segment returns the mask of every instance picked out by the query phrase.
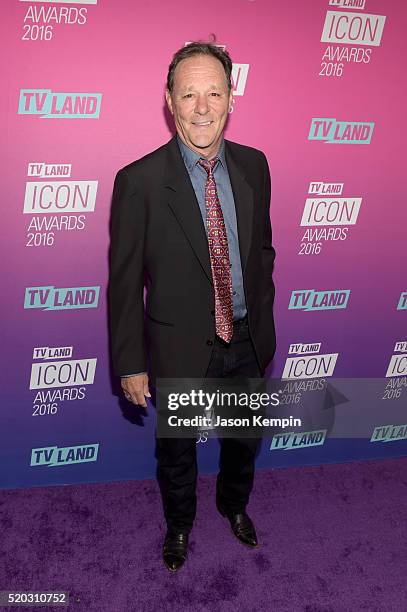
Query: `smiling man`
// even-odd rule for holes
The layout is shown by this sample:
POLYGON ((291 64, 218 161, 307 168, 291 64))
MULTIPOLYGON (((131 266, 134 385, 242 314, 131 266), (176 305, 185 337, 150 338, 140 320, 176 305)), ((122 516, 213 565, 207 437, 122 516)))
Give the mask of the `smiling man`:
MULTIPOLYGON (((274 287, 272 276, 275 255, 269 214, 270 198, 270 175, 266 158, 262 152, 224 139, 224 129, 232 104, 231 61, 227 52, 212 44, 192 43, 175 52, 167 77, 166 102, 175 122, 176 134, 167 144, 120 170, 116 175, 112 205, 109 293, 112 358, 115 373, 120 377, 125 398, 144 407, 157 378, 261 378, 275 351, 275 335, 273 317, 274 287), (144 306, 143 291, 146 285, 147 297, 144 306)), ((156 437, 157 478, 160 486, 167 529, 163 547, 163 561, 169 570, 176 571, 182 566, 187 556, 189 535, 196 515, 196 440, 156 437)), ((220 467, 216 483, 216 505, 221 515, 228 519, 234 535, 249 548, 258 546, 255 528, 246 510, 253 484, 258 439, 221 439, 220 467)))
POLYGON ((166 93, 166 98, 169 109, 174 118, 176 129, 182 143, 199 155, 206 159, 213 159, 219 151, 223 136, 223 132, 228 114, 233 102, 232 98, 233 92, 226 80, 224 72, 218 58, 213 55, 187 55, 183 61, 178 63, 175 82, 174 81, 174 73, 169 76, 166 93))

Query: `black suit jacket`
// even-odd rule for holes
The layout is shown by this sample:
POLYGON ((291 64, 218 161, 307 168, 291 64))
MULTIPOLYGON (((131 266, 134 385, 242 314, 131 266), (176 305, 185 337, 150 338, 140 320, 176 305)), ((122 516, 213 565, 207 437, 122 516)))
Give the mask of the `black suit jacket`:
MULTIPOLYGON (((167 144, 118 171, 115 181, 112 204, 109 291, 109 310, 113 367, 117 376, 149 370, 150 377, 205 377, 215 336, 214 295, 207 238, 197 199, 175 137, 167 144), (143 297, 144 284, 147 290, 145 307, 143 297)), ((262 151, 225 140, 225 152, 236 208, 240 252, 250 333, 262 374, 275 353, 275 334, 273 316, 274 287, 272 276, 275 251, 272 245, 272 233, 269 215, 270 197, 270 175, 266 158, 262 151)))

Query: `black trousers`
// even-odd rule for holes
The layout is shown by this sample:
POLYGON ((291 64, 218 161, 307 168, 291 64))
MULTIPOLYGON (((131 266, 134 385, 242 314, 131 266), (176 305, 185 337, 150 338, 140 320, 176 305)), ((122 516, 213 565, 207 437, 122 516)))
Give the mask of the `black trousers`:
MULTIPOLYGON (((165 517, 168 529, 174 532, 181 531, 190 533, 196 514, 197 499, 196 494, 197 471, 196 442, 194 438, 181 439, 175 438, 156 438, 157 479, 160 487, 165 517)), ((219 467, 216 484, 216 501, 230 511, 241 512, 245 510, 253 486, 256 454, 260 441, 259 439, 221 438, 221 445, 219 467)), ((246 318, 234 323, 233 339, 228 345, 216 336, 210 362, 206 374, 206 378, 258 378, 262 376, 251 341, 246 318)))

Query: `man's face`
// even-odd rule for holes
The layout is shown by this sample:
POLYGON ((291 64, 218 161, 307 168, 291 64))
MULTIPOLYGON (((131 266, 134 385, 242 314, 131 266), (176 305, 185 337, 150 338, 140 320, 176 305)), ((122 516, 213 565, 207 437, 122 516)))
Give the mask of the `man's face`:
POLYGON ((177 66, 174 73, 173 92, 166 91, 166 98, 169 109, 174 118, 177 132, 182 141, 193 150, 202 156, 209 159, 217 154, 220 144, 229 109, 232 103, 232 91, 228 89, 225 72, 221 62, 214 57, 205 55, 196 55, 181 61, 177 66))

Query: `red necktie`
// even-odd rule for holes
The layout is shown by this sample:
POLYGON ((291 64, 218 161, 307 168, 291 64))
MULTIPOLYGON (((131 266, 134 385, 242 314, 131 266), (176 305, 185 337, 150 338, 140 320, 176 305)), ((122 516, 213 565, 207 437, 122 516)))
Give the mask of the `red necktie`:
POLYGON ((208 176, 206 181, 205 190, 206 219, 210 258, 215 297, 216 334, 227 343, 231 341, 233 334, 233 317, 232 284, 228 244, 225 224, 213 174, 218 158, 211 160, 199 160, 198 162, 206 171, 208 176))

